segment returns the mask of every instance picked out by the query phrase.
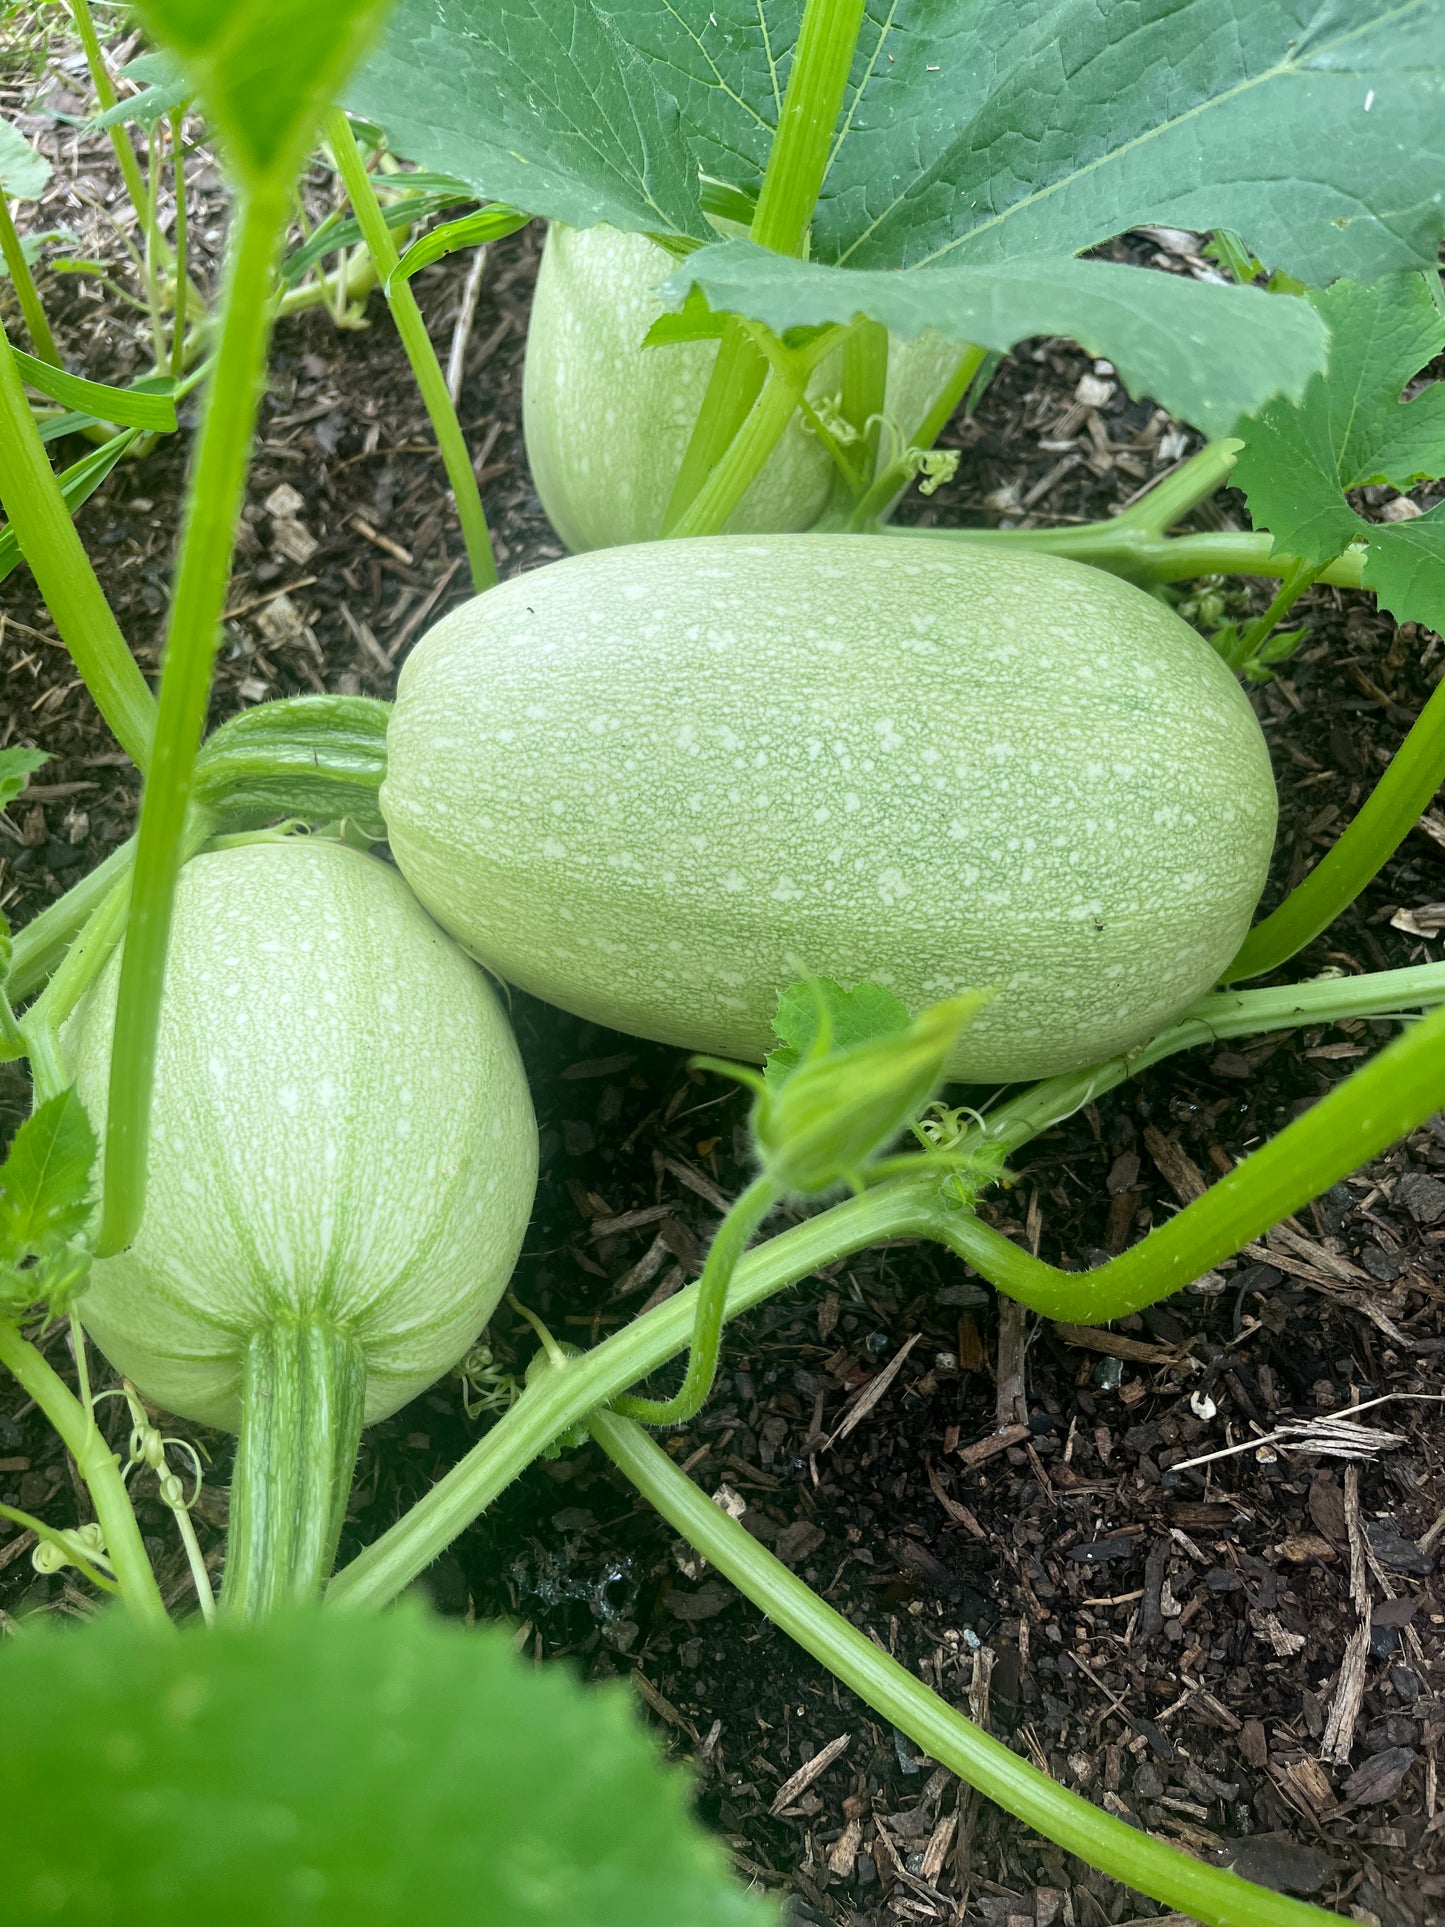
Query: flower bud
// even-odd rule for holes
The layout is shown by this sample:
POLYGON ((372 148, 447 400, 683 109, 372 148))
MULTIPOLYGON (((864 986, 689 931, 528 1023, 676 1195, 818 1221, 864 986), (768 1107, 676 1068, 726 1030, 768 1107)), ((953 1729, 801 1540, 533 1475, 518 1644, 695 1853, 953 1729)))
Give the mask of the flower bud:
POLYGON ((812 1053, 779 1085, 763 1089, 752 1124, 765 1170, 786 1190, 806 1195, 824 1192, 858 1178, 868 1163, 882 1152, 939 1088, 957 1039, 985 1001, 988 993, 971 993, 931 1006, 903 1031, 874 1037, 841 1051, 812 1053))

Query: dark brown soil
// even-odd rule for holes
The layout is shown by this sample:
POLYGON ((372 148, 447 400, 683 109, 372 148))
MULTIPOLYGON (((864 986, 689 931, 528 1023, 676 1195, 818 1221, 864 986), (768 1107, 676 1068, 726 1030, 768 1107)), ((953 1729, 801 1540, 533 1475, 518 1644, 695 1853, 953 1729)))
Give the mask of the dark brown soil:
MULTIPOLYGON (((1382 1927, 1438 1919, 1445 1881, 1437 1765, 1445 1724, 1445 1592, 1435 1571, 1445 1486, 1436 1398, 1445 1392, 1445 1125, 1439 1120, 1198 1288, 1092 1338, 1030 1319, 1000 1332, 996 1300, 962 1266, 924 1246, 877 1250, 837 1266, 733 1327, 711 1405, 667 1446, 712 1493, 725 1485, 747 1503, 746 1523, 857 1623, 1038 1765, 1149 1830, 1382 1927), (1377 1417, 1399 1444, 1358 1468, 1265 1434, 1389 1394, 1377 1417), (1339 1763, 1320 1756, 1356 1619, 1351 1581, 1374 1601, 1358 1716, 1339 1763), (854 1430, 828 1443, 851 1401, 908 1346, 886 1394, 854 1430), (1238 1441, 1249 1449, 1196 1470, 1176 1463, 1238 1441)), ((797 1922, 1119 1922, 1155 1909, 1042 1842, 927 1764, 714 1576, 706 1575, 590 1447, 533 1468, 429 1573, 425 1586, 444 1613, 512 1618, 525 1649, 631 1677, 676 1753, 697 1762, 702 1810, 758 1882, 791 1896, 797 1922), (844 1748, 806 1785, 798 1771, 846 1735, 844 1748)), ((386 693, 415 632, 466 592, 440 465, 382 303, 354 333, 315 313, 283 323, 277 337, 217 682, 215 713, 307 688, 386 693)), ((718 1209, 746 1180, 741 1099, 670 1051, 606 1032, 519 997, 515 1010, 542 1126, 542 1186, 515 1291, 562 1336, 587 1343, 696 1271, 718 1209), (660 1203, 670 1210, 631 1233, 598 1231, 602 1221, 660 1203)), ((1055 1261, 1120 1249, 1347 1072, 1387 1027, 1357 1023, 1192 1054, 1135 1079, 1033 1144, 992 1220, 1055 1261)), ((1390 624, 1367 597, 1320 590, 1309 599, 1310 640, 1257 703, 1276 758, 1283 813, 1271 902, 1347 821, 1441 672, 1438 639, 1390 624)), ((967 428, 958 480, 907 513, 947 522, 1098 517, 1157 473, 1165 422, 1147 405, 1077 386, 1093 366, 1072 349, 1048 343, 1005 365, 967 428)), ((0 905, 20 924, 129 832, 136 790, 21 571, 0 589, 1 742, 38 742, 55 758, 0 830, 0 905)), ((528 231, 494 248, 474 325, 461 410, 507 574, 560 554, 530 486, 519 429, 520 362, 537 238, 528 231)), ((154 669, 188 440, 185 432, 114 473, 79 522, 139 660, 154 669)), ((383 1531, 478 1435, 452 1379, 367 1436, 344 1554, 383 1531)), ((1299 974, 1403 965, 1439 954, 1397 914, 1445 900, 1445 849, 1416 832, 1354 909, 1299 960, 1299 974)), ((0 1498, 66 1524, 82 1502, 51 1433, 14 1394, 0 1397, 0 1498)), ((135 360, 133 317, 94 280, 51 281, 45 292, 73 365, 114 379, 135 360)), ((80 188, 115 194, 105 148, 68 135, 44 215, 120 252, 80 188)), ((0 1522, 0 1629, 35 1611, 88 1611, 80 1587, 32 1573, 28 1538, 0 1522)), ((415 286, 444 354, 467 270, 465 258, 425 272, 415 286)), ((216 1462, 198 1516, 217 1561, 230 1441, 205 1438, 216 1462)), ((526 1326, 504 1312, 490 1334, 500 1369, 521 1371, 535 1344, 526 1326)), ((181 1610, 186 1580, 159 1505, 142 1519, 181 1610)), ((17 74, 0 111, 20 112, 36 90, 17 74)), ((215 265, 222 223, 216 202, 200 229, 215 265)), ((24 1110, 15 1076, 3 1088, 7 1132, 24 1110)), ((1244 520, 1225 495, 1204 516, 1244 520)))

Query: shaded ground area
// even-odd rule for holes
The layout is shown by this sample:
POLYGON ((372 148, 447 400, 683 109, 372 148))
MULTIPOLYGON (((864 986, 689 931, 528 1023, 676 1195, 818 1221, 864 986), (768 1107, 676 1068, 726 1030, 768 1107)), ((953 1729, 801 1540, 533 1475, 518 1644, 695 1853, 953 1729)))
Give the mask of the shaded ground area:
MULTIPOLYGON (((1019 1751, 1111 1810, 1262 1879, 1389 1927, 1437 1918, 1445 1885, 1437 1764, 1445 1723, 1444 1595, 1435 1568, 1445 1509, 1438 1409, 1444 1374, 1445 1126, 1439 1121, 1201 1286, 1102 1335, 1011 1318, 959 1264, 922 1246, 897 1246, 851 1259, 734 1326, 712 1404, 668 1449, 843 1612, 1019 1751), (1269 1434, 1389 1395, 1373 1416, 1397 1443, 1362 1466, 1269 1434), (1202 1467, 1179 1463, 1234 1443, 1247 1449, 1202 1467)), ((1117 1923, 1156 1911, 1020 1829, 926 1763, 690 1557, 590 1448, 533 1468, 427 1577, 441 1611, 512 1618, 524 1649, 632 1678, 671 1746, 698 1766, 702 1810, 758 1881, 790 1894, 798 1922, 1117 1923)), ((435 453, 383 306, 374 299, 367 330, 341 333, 320 313, 286 322, 278 335, 218 679, 216 717, 276 694, 323 688, 386 695, 415 634, 466 592, 460 546, 435 453)), ((542 1123, 542 1188, 515 1290, 563 1336, 586 1343, 692 1276, 720 1209, 746 1179, 741 1099, 671 1051, 602 1031, 519 997, 515 1012, 542 1123)), ((1048 1258, 1079 1263, 1141 1235, 1376 1048, 1383 1025, 1353 1024, 1191 1054, 1131 1081, 1032 1145, 992 1221, 1048 1258)), ((1270 901, 1299 876, 1349 817, 1441 672, 1439 641, 1377 616, 1370 598, 1323 589, 1308 601, 1311 640, 1257 700, 1280 780, 1283 817, 1270 901)), ((1175 429, 1077 352, 1046 344, 1006 366, 965 428, 958 480, 905 512, 947 523, 1100 516, 1187 451, 1175 429)), ((0 589, 0 742, 37 741, 55 758, 0 831, 0 904, 19 924, 129 832, 136 791, 21 572, 0 589)), ((493 249, 471 332, 461 410, 507 574, 560 554, 531 490, 518 423, 521 355, 537 238, 528 231, 493 249)), ((80 517, 105 585, 144 665, 154 668, 188 436, 120 468, 80 517)), ((1300 974, 1433 960, 1445 920, 1445 821, 1414 834, 1362 901, 1300 960, 1300 974)), ((452 1379, 367 1436, 344 1552, 357 1550, 436 1480, 484 1426, 452 1379)), ((47 1429, 13 1392, 0 1395, 0 1497, 65 1524, 82 1501, 47 1429)), ((98 281, 47 284, 58 335, 74 366, 114 379, 134 361, 134 320, 98 281)), ((105 149, 67 136, 45 215, 109 247, 117 190, 105 149)), ((32 1573, 27 1539, 0 1523, 0 1621, 86 1607, 75 1586, 32 1573)), ((445 352, 468 273, 465 258, 419 276, 418 297, 445 352)), ((197 1512, 216 1560, 231 1442, 207 1437, 215 1464, 197 1512)), ((535 1341, 505 1312, 491 1330, 495 1369, 521 1370, 535 1341)), ((178 1604, 187 1585, 165 1512, 141 1511, 178 1604)), ((6 1132, 24 1109, 19 1079, 3 1086, 6 1132)), ((222 217, 195 221, 214 265, 222 217)), ((22 75, 0 105, 14 114, 33 91, 22 75)), ((1207 513, 1244 521, 1227 495, 1207 513)))

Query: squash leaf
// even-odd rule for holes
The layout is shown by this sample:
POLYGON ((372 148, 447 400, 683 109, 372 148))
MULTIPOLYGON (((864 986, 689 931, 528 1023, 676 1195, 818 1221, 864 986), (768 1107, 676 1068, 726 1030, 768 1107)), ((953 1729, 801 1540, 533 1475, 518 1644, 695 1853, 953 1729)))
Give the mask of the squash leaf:
POLYGON ((7 120, 0 118, 0 195, 17 200, 36 200, 43 191, 52 171, 50 162, 33 148, 23 134, 7 120))
POLYGON ((483 199, 500 200, 583 227, 603 222, 628 230, 670 232, 703 240, 711 234, 701 212, 696 163, 683 137, 676 105, 606 11, 592 0, 508 0, 402 0, 380 45, 343 93, 344 103, 383 127, 395 152, 465 179, 483 199))
POLYGON ((13 1313, 42 1302, 60 1311, 83 1284, 89 1267, 89 1254, 76 1241, 85 1228, 92 1204, 90 1177, 98 1149, 93 1128, 73 1086, 44 1102, 16 1133, 0 1173, 0 1305, 13 1313))
POLYGON ((781 334, 788 328, 849 321, 860 311, 909 338, 931 328, 951 339, 1003 352, 1032 335, 1066 335, 1113 362, 1131 395, 1146 395, 1213 436, 1229 434, 1240 416, 1281 392, 1298 396, 1326 359, 1328 340, 1322 320, 1304 300, 1068 256, 974 265, 955 260, 904 271, 858 271, 788 258, 741 239, 696 251, 662 284, 663 299, 681 300, 690 288, 702 287, 712 308, 742 313, 781 334))
POLYGON ((12 349, 13 358, 23 381, 82 415, 86 421, 106 421, 159 433, 174 432, 177 426, 175 406, 169 391, 175 386, 171 377, 163 375, 143 377, 141 382, 125 389, 79 377, 19 350, 12 349))
POLYGON ((388 0, 140 0, 137 10, 151 35, 170 53, 219 134, 231 167, 249 189, 287 184, 300 165, 320 119, 387 11, 388 0))
POLYGON ((14 746, 0 751, 0 811, 4 811, 25 789, 31 776, 49 760, 48 753, 35 748, 24 746, 14 746))
POLYGON ((192 89, 169 53, 151 52, 136 57, 118 70, 118 77, 136 85, 140 91, 93 117, 88 124, 89 130, 96 131, 127 123, 149 128, 189 103, 192 89))
POLYGON ((0 1649, 6 1744, 0 1754, 0 1810, 26 1816, 7 1848, 4 1918, 15 1927, 43 1923, 247 1921, 275 1927, 476 1927, 771 1927, 772 1906, 746 1895, 689 1811, 685 1776, 662 1766, 622 1686, 584 1687, 563 1667, 537 1668, 514 1657, 506 1634, 435 1620, 406 1603, 385 1615, 287 1611, 262 1621, 158 1633, 110 1613, 80 1627, 42 1627, 0 1649))
POLYGON ((1391 276, 1366 286, 1349 280, 1307 297, 1331 330, 1328 372, 1313 378, 1299 402, 1277 399, 1236 429, 1244 444, 1232 480, 1245 491, 1254 524, 1274 534, 1276 550, 1320 566, 1360 539, 1368 544, 1362 581, 1395 617, 1445 630, 1445 504, 1411 520, 1371 523, 1353 509, 1344 491, 1376 483, 1401 489, 1445 475, 1445 382, 1436 381, 1405 402, 1402 391, 1445 346, 1445 318, 1424 275, 1391 276))
POLYGON ((827 1035, 829 1049, 839 1051, 874 1039, 907 1031, 911 1021, 908 1010, 891 992, 869 981, 847 991, 831 978, 818 977, 792 984, 780 994, 773 1030, 781 1042, 765 1059, 764 1076, 770 1086, 781 1084, 813 1053, 821 1032, 827 1035))
MULTIPOLYGON (((1432 263, 1445 218, 1433 185, 1445 171, 1445 119, 1439 112, 1438 73, 1445 64, 1445 0, 1138 0, 1126 8, 1099 0, 870 0, 811 237, 814 261, 888 270, 950 258, 977 263, 1073 254, 1143 223, 1234 230, 1262 260, 1313 284, 1432 263)), ((583 0, 562 10, 538 0, 401 0, 385 40, 347 97, 386 128, 396 151, 465 176, 478 192, 561 220, 698 236, 697 173, 755 197, 783 99, 804 0, 583 0)))

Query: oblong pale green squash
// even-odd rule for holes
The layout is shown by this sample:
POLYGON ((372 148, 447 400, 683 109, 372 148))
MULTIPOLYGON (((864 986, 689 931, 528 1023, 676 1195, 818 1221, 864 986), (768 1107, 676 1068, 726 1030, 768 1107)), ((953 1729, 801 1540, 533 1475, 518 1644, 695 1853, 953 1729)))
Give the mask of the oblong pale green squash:
MULTIPOLYGON (((665 308, 655 292, 677 263, 649 238, 602 227, 579 231, 554 222, 548 231, 531 311, 524 369, 524 429, 534 484, 552 526, 573 552, 657 538, 717 351, 715 341, 642 347, 644 336, 665 308)), ((732 532, 806 531, 828 506, 835 468, 825 448, 797 416, 727 524, 732 532)), ((959 360, 960 345, 929 334, 892 344, 886 408, 906 436, 914 430, 959 360)), ((812 399, 834 396, 842 383, 838 356, 822 364, 809 387, 812 399)))
POLYGON ((599 1022, 651 1038, 756 1060, 766 1049, 778 991, 811 974, 886 985, 913 1010, 970 987, 996 993, 954 1056, 952 1074, 976 1081, 1039 1077, 1128 1049, 1168 1021, 1214 980, 1242 939, 1265 879, 1277 814, 1268 750, 1245 696, 1217 654, 1166 606, 1114 577, 1064 560, 941 546, 924 538, 814 535, 667 542, 566 560, 513 580, 452 612, 419 644, 401 675, 380 799, 396 860, 421 899, 478 959, 525 989, 599 1022))
MULTIPOLYGON (((530 1212, 536 1173, 536 1127, 511 1028, 483 974, 428 917, 394 869, 329 840, 293 838, 198 856, 180 876, 159 1035, 148 1188, 141 1230, 129 1251, 96 1262, 78 1311, 103 1353, 153 1401, 189 1419, 235 1428, 245 1340, 270 1320, 320 1315, 360 1342, 367 1366, 366 1421, 394 1410, 463 1357, 506 1287, 530 1212)), ((113 958, 65 1030, 65 1052, 97 1130, 103 1126, 120 958, 113 958)))

